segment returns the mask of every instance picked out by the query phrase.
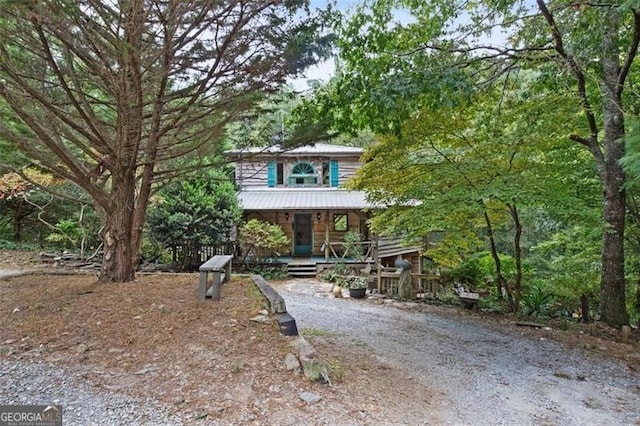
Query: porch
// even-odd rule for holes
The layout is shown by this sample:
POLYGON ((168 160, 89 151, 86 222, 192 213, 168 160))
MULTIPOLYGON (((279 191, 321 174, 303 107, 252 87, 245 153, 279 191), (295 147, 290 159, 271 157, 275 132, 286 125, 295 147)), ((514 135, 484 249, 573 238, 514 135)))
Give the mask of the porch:
POLYGON ((280 264, 286 267, 288 275, 294 277, 312 277, 317 275, 323 271, 332 267, 339 263, 358 270, 367 268, 368 264, 371 270, 375 270, 375 266, 373 260, 366 260, 349 258, 316 256, 301 257, 285 256, 280 256, 269 260, 268 265, 275 265, 280 264))
MULTIPOLYGON (((342 259, 334 257, 327 259, 319 256, 311 257, 297 257, 283 256, 273 262, 286 265, 289 277, 310 277, 315 276, 332 267, 338 262, 356 271, 361 275, 368 277, 370 284, 369 289, 374 290, 379 294, 385 294, 392 297, 398 297, 402 271, 398 268, 388 266, 384 266, 380 263, 376 263, 371 260, 365 261, 358 259, 342 259)), ((418 266, 415 272, 405 271, 411 278, 412 299, 436 299, 441 288, 441 279, 439 275, 431 273, 422 273, 418 266)))

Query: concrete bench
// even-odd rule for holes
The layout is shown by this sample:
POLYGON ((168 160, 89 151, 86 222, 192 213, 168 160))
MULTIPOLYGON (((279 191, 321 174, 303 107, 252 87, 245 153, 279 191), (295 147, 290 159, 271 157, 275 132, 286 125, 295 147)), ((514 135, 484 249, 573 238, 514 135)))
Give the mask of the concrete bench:
POLYGON ((211 297, 212 300, 218 300, 220 297, 220 292, 222 281, 221 275, 224 271, 224 281, 229 281, 231 276, 232 259, 233 255, 216 255, 200 266, 199 269, 200 274, 199 281, 198 298, 203 300, 207 297, 211 297), (208 278, 209 273, 212 273, 213 277, 211 285, 209 287, 208 278))

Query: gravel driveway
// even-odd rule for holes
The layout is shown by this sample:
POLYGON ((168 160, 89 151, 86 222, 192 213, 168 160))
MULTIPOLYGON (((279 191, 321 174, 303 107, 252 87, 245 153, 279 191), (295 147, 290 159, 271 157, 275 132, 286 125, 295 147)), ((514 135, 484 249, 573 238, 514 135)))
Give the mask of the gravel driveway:
POLYGON ((440 407, 442 418, 452 425, 640 425, 640 377, 622 362, 605 359, 585 350, 571 349, 550 340, 519 335, 514 331, 469 318, 406 310, 350 299, 336 299, 327 295, 328 285, 306 280, 293 280, 278 286, 278 290, 285 298, 288 310, 296 319, 298 327, 329 331, 349 340, 366 344, 381 360, 444 395, 447 403, 440 407))

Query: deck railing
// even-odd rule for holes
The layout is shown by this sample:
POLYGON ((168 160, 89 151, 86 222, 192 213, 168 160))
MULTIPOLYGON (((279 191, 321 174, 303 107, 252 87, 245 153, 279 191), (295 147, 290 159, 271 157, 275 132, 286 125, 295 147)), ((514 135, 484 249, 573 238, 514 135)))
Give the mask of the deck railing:
MULTIPOLYGON (((413 298, 427 298, 436 299, 441 283, 440 275, 432 274, 423 274, 411 273, 412 295, 413 298)), ((401 273, 401 269, 381 268, 378 274, 378 292, 382 294, 386 294, 390 296, 397 296, 401 273)))
MULTIPOLYGON (((325 260, 329 260, 330 258, 334 258, 341 261, 345 259, 345 250, 340 250, 345 244, 345 242, 329 242, 327 246, 324 246, 325 260), (337 253, 336 248, 339 248, 337 253), (339 255, 338 252, 342 254, 339 255)), ((355 260, 364 262, 373 257, 373 253, 375 245, 374 241, 364 241, 356 243, 349 243, 352 244, 357 244, 362 246, 361 253, 365 253, 355 260)))

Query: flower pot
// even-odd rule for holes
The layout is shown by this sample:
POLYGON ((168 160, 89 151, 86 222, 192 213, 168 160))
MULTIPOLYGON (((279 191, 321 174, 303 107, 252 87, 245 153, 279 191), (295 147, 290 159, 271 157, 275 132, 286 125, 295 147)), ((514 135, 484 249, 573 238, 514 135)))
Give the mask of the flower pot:
POLYGON ((351 298, 364 298, 366 293, 367 288, 356 288, 352 289, 350 287, 349 291, 349 294, 351 298))

